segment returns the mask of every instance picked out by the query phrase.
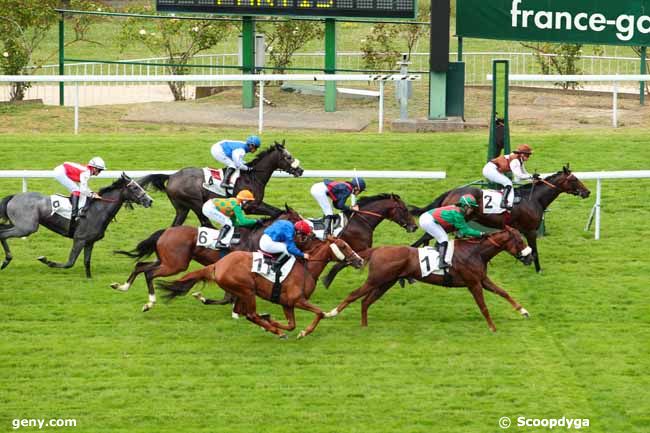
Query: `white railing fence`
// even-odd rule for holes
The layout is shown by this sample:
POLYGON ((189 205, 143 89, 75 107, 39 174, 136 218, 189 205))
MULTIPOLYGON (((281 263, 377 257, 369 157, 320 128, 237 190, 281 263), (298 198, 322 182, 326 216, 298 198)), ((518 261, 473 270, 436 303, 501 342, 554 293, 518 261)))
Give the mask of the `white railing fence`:
POLYGON ((310 82, 321 81, 379 82, 379 91, 372 95, 379 97, 378 111, 378 132, 383 133, 384 113, 384 82, 389 81, 417 81, 421 79, 421 75, 377 74, 370 75, 366 74, 323 74, 319 75, 299 74, 280 75, 276 74, 250 74, 248 75, 224 75, 220 76, 188 75, 131 76, 33 76, 29 77, 21 76, 0 75, 0 83, 23 82, 61 82, 74 84, 74 133, 77 134, 79 129, 79 86, 86 83, 119 82, 130 83, 145 82, 200 82, 209 80, 216 77, 224 81, 249 81, 258 82, 259 97, 258 104, 258 129, 261 134, 263 130, 264 120, 264 81, 306 81, 310 82))

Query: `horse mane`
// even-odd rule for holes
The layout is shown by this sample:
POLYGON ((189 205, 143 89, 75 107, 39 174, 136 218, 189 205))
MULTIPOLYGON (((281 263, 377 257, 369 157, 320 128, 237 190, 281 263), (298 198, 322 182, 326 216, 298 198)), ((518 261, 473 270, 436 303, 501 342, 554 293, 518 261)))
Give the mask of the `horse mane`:
MULTIPOLYGON (((516 189, 521 192, 522 191, 526 191, 530 190, 533 186, 535 182, 531 182, 517 187, 516 189)), ((551 182, 555 180, 555 178, 565 173, 563 172, 565 171, 559 171, 543 179, 550 182, 551 182)))
POLYGON ((280 143, 276 143, 272 145, 267 149, 262 151, 260 151, 262 152, 249 163, 247 164, 250 166, 254 166, 267 156, 267 155, 273 151, 278 150, 278 148, 284 148, 284 146, 280 143))
POLYGON ((363 206, 370 203, 381 200, 388 199, 394 199, 401 200, 401 199, 398 194, 388 193, 384 193, 373 196, 363 197, 359 199, 357 203, 359 206, 363 206))
POLYGON ((101 188, 99 192, 99 195, 103 195, 107 193, 123 187, 127 182, 127 179, 120 177, 115 182, 108 186, 101 188))

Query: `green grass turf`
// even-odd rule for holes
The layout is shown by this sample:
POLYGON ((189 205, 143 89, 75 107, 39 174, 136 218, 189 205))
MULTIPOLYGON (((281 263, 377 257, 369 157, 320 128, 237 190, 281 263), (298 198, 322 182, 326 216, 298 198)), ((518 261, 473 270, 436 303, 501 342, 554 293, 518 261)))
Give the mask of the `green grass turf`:
MULTIPOLYGON (((50 270, 34 260, 41 253, 56 261, 66 258, 70 242, 43 229, 25 240, 10 239, 15 261, 0 273, 0 428, 6 432, 15 418, 77 418, 77 431, 182 432, 496 432, 500 416, 539 418, 590 418, 589 432, 642 432, 648 430, 650 330, 647 295, 649 211, 642 194, 649 180, 604 181, 602 240, 582 230, 595 197, 583 200, 564 194, 553 203, 547 221, 548 234, 539 244, 544 274, 538 275, 504 255, 493 260, 489 274, 532 313, 529 321, 522 318, 502 299, 486 293, 487 302, 499 332, 491 334, 467 290, 418 285, 392 289, 370 309, 368 329, 359 328, 359 304, 354 304, 336 319, 322 321, 315 333, 304 340, 280 341, 244 320, 234 321, 225 307, 204 307, 189 297, 140 313, 147 294, 142 278, 126 294, 109 289, 111 281, 124 281, 132 266, 129 260, 111 255, 113 249, 128 249, 172 220, 171 204, 159 193, 153 209, 122 210, 94 251, 92 280, 84 279, 82 261, 70 270, 50 270)), ((306 169, 445 170, 449 178, 443 181, 369 180, 369 194, 396 191, 409 203, 423 205, 448 188, 477 179, 486 154, 486 134, 340 134, 273 131, 264 135, 265 142, 283 138, 306 169)), ((208 146, 219 138, 244 136, 248 131, 221 131, 191 128, 187 132, 83 135, 0 135, 1 169, 49 169, 64 160, 84 160, 98 153, 112 169, 170 169, 211 163, 208 146)), ((548 173, 569 162, 576 171, 648 169, 650 140, 644 130, 602 131, 554 134, 531 132, 513 136, 513 144, 525 140, 537 150, 527 168, 548 173)), ((274 179, 268 190, 268 201, 277 205, 287 202, 308 216, 319 214, 308 191, 313 179, 274 179)), ((341 274, 329 291, 319 287, 311 300, 329 310, 364 280, 364 272, 349 270, 341 274)), ((386 222, 377 229, 376 244, 406 244, 418 237, 386 222)), ((64 191, 52 180, 32 180, 29 189, 47 193, 64 191)), ((0 180, 1 196, 19 191, 21 180, 0 180)), ((313 315, 298 311, 298 331, 308 324, 313 315)), ((281 315, 279 307, 260 301, 259 310, 281 315)), ((207 293, 220 297, 220 289, 205 287, 207 293)), ((585 184, 595 192, 595 181, 585 184)))

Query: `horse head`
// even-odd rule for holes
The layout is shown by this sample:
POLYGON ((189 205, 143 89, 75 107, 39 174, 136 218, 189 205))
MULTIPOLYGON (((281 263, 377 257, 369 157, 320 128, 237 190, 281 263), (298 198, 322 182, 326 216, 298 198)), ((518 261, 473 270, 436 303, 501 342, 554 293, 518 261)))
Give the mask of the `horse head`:
POLYGON ((252 161, 249 165, 259 171, 267 170, 269 174, 277 169, 284 171, 296 177, 298 177, 302 175, 304 171, 300 166, 300 161, 294 158, 286 148, 283 140, 282 144, 276 141, 269 149, 264 151, 256 158, 252 161))
POLYGON ((332 259, 340 261, 352 266, 357 269, 359 269, 364 265, 364 260, 343 240, 330 235, 325 242, 329 247, 329 252, 332 259))
POLYGON ((590 195, 590 191, 571 171, 568 163, 562 170, 549 178, 549 180, 552 184, 563 192, 573 195, 579 196, 582 198, 586 198, 590 195))
POLYGON ((490 234, 487 238, 491 243, 502 249, 507 251, 525 265, 530 265, 533 261, 532 249, 525 243, 520 233, 515 229, 509 226, 505 226, 504 230, 490 234))
POLYGON ((365 212, 371 215, 376 214, 381 217, 389 219, 402 227, 409 233, 416 231, 418 227, 412 214, 407 206, 398 195, 390 193, 388 194, 382 194, 374 196, 361 198, 358 203, 360 211, 365 212))
POLYGON ((147 193, 134 179, 130 178, 127 174, 123 172, 120 178, 120 180, 123 184, 122 188, 124 192, 124 198, 127 203, 136 203, 141 205, 146 208, 151 207, 153 200, 147 193))

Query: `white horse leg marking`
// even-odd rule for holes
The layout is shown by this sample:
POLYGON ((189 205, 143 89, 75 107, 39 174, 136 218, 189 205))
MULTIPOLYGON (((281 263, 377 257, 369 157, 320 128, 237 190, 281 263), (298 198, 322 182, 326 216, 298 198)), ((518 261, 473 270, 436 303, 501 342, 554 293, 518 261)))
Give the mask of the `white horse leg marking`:
POLYGON ((130 283, 126 282, 122 284, 116 282, 111 284, 111 288, 115 289, 116 290, 125 292, 128 291, 131 285, 130 283))
POLYGON ((150 310, 151 309, 152 309, 156 302, 156 298, 155 294, 149 294, 149 302, 143 306, 142 311, 145 312, 150 310))
POLYGON ((337 316, 339 312, 337 309, 338 308, 335 308, 329 312, 325 313, 325 317, 328 318, 332 318, 337 316))

